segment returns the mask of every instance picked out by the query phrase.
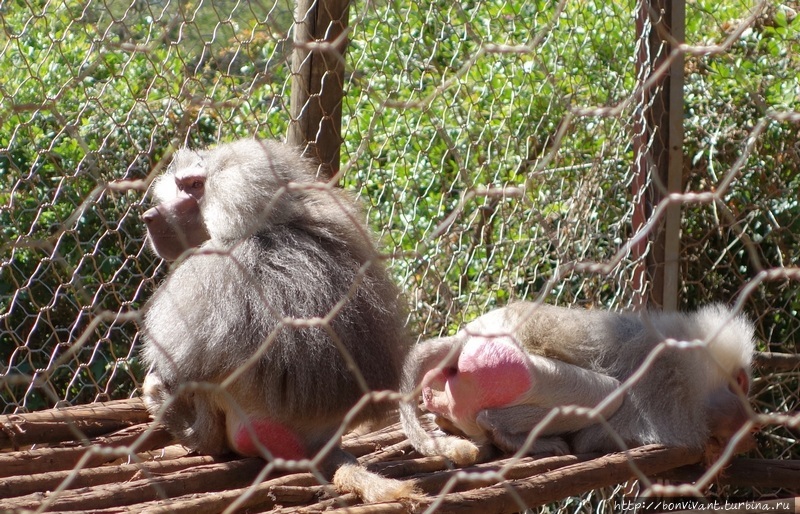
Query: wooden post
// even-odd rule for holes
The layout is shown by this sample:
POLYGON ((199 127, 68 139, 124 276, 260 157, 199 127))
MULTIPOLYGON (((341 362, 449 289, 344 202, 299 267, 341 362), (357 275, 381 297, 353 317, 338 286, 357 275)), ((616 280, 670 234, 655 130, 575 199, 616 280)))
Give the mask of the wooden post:
POLYGON ((303 148, 306 155, 317 160, 320 165, 320 173, 330 177, 338 171, 340 162, 340 149, 342 141, 341 122, 344 75, 344 54, 347 43, 345 31, 348 24, 349 0, 298 0, 296 13, 292 70, 291 117, 286 141, 291 145, 303 148))
MULTIPOLYGON (((683 189, 684 98, 683 94, 684 82, 684 53, 675 56, 670 66, 669 77, 667 81, 669 89, 668 144, 667 193, 681 193, 683 189)), ((680 287, 680 251, 682 206, 676 202, 667 206, 664 239, 664 269, 662 305, 665 310, 677 310, 680 287)), ((685 0, 667 1, 669 20, 669 30, 672 37, 678 43, 685 43, 685 0)), ((671 52, 676 49, 670 44, 669 48, 671 52)))
MULTIPOLYGON (((633 229, 635 233, 647 223, 659 203, 670 193, 682 191, 683 157, 683 53, 674 58, 667 73, 658 78, 652 86, 642 92, 634 125, 634 147, 635 151, 633 191, 638 199, 633 216, 633 229)), ((641 294, 649 281, 649 300, 640 297, 638 304, 650 303, 665 310, 676 310, 678 305, 680 261, 680 237, 681 205, 676 203, 667 206, 666 213, 657 223, 647 239, 634 247, 632 259, 639 259, 640 265, 634 276, 633 290, 641 294)), ((650 79, 652 73, 659 69, 674 49, 670 41, 662 38, 662 33, 668 33, 679 43, 684 41, 685 4, 683 0, 650 0, 642 2, 637 18, 637 38, 639 45, 637 60, 637 77, 640 84, 650 79)))

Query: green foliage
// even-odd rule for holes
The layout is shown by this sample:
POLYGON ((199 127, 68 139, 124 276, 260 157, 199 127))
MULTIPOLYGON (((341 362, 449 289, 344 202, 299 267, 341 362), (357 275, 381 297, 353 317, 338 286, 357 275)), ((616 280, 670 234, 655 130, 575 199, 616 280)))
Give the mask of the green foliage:
MULTIPOLYGON (((746 283, 764 269, 798 266, 800 251, 800 209, 796 193, 800 184, 800 155, 797 150, 797 125, 771 120, 756 140, 752 150, 721 203, 712 207, 689 209, 684 216, 683 242, 686 250, 682 268, 684 295, 689 306, 712 300, 727 301, 738 296, 746 283), (740 236, 743 231, 750 241, 740 236)), ((688 167, 686 190, 709 190, 719 183, 741 157, 751 132, 759 121, 775 112, 800 111, 800 18, 787 19, 787 9, 780 6, 768 6, 726 53, 688 58, 685 85, 687 112, 685 155, 688 167)), ((797 352, 798 285, 783 280, 777 283, 761 284, 748 301, 748 309, 760 322, 760 336, 773 351, 797 352)), ((743 17, 738 3, 698 2, 695 10, 687 10, 687 40, 693 44, 723 43, 737 28, 743 17)))
MULTIPOLYGON (((635 2, 589 0, 564 4, 539 0, 442 2, 384 0, 352 4, 343 115, 345 186, 359 191, 392 259, 391 269, 410 297, 412 331, 428 336, 453 330, 465 319, 518 298, 547 297, 548 301, 619 307, 631 304, 631 263, 624 261, 610 271, 564 271, 574 263, 609 262, 631 235, 633 127, 636 91, 635 2)), ((0 380, 4 408, 37 409, 63 399, 74 403, 127 395, 142 373, 136 357, 137 327, 133 321, 113 318, 138 311, 163 271, 144 249, 140 214, 147 178, 173 148, 247 136, 282 137, 288 125, 290 31, 293 7, 289 2, 133 2, 118 0, 95 2, 0 2, 0 235, 0 376, 26 380, 0 380), (120 180, 146 180, 139 189, 107 188, 120 180)), ((684 209, 683 306, 714 300, 731 301, 762 267, 798 266, 800 222, 797 126, 773 119, 757 139, 747 162, 719 204, 684 209)), ((711 191, 740 158, 754 125, 770 113, 800 110, 800 22, 786 9, 770 5, 727 51, 686 55, 686 190, 711 191)), ((761 285, 748 301, 773 349, 791 350, 799 329, 797 284, 787 282, 761 285)), ((686 40, 695 45, 722 44, 749 12, 745 2, 705 0, 687 3, 686 40)))
MULTIPOLYGON (((59 396, 77 404, 94 400, 115 374, 135 361, 136 327, 134 323, 102 325, 89 334, 85 346, 70 356, 64 353, 86 329, 90 318, 105 312, 138 311, 149 291, 141 285, 151 284, 154 262, 142 249, 143 236, 137 213, 142 205, 142 193, 109 191, 106 186, 118 179, 145 179, 169 149, 185 144, 204 145, 217 140, 224 124, 226 139, 257 133, 270 137, 285 130, 287 121, 273 105, 289 75, 275 56, 283 52, 285 35, 280 35, 275 19, 287 23, 291 10, 271 19, 266 12, 238 10, 239 18, 258 20, 242 27, 233 15, 215 31, 220 15, 182 3, 157 11, 154 4, 119 2, 85 8, 79 1, 2 6, 0 22, 9 42, 0 55, 0 96, 0 221, 3 259, 0 304, 3 311, 0 356, 3 374, 32 377, 6 393, 25 401, 6 401, 6 407, 17 405, 33 410, 51 405, 59 396), (50 397, 42 387, 23 394, 33 376, 55 392, 50 397), (180 21, 204 28, 199 32, 184 31, 180 21), (254 78, 273 84, 252 91, 254 78)), ((135 381, 126 381, 127 386, 103 393, 114 397, 129 392, 135 381)))
MULTIPOLYGON (((454 318, 441 320, 444 331, 496 304, 537 294, 552 271, 571 257, 607 259, 617 248, 605 246, 542 249, 540 255, 531 255, 530 242, 544 238, 543 218, 559 223, 569 209, 566 200, 585 187, 601 187, 567 171, 572 166, 595 162, 586 169, 602 170, 610 184, 619 184, 630 170, 621 164, 632 157, 618 119, 578 118, 559 145, 552 139, 566 114, 576 106, 605 106, 623 100, 634 82, 633 52, 623 59, 614 54, 635 38, 630 4, 590 2, 583 8, 557 15, 553 2, 481 2, 444 6, 440 4, 388 2, 368 5, 353 33, 349 55, 356 69, 345 98, 345 143, 352 158, 349 180, 362 187, 375 208, 371 212, 374 224, 384 229, 387 244, 402 256, 394 260, 394 270, 415 298, 414 313, 451 312, 454 318), (463 200, 464 193, 478 187, 516 187, 529 186, 526 198, 479 197, 463 200), (552 152, 552 168, 563 169, 564 181, 538 180, 531 172, 552 152), (442 237, 429 236, 454 210, 458 216, 442 237), (519 263, 519 269, 511 269, 508 263, 519 263)), ((585 277, 573 276, 559 294, 571 299, 585 286, 585 277)), ((625 207, 622 196, 617 211, 605 205, 611 218, 620 216, 625 207)), ((427 333, 437 333, 437 324, 426 326, 427 333)))

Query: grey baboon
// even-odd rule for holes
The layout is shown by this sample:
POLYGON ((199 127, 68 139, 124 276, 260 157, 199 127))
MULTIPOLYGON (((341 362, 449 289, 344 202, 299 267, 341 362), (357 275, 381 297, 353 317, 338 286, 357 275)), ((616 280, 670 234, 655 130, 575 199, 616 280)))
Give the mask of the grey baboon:
MULTIPOLYGON (((182 443, 201 453, 217 454, 231 451, 243 455, 290 459, 312 459, 341 429, 346 418, 353 423, 379 418, 397 404, 389 401, 361 401, 367 393, 398 389, 403 360, 409 348, 398 290, 387 275, 366 224, 351 195, 316 179, 314 166, 289 147, 277 142, 249 139, 198 151, 179 149, 165 174, 154 181, 152 190, 157 204, 143 215, 151 245, 159 256, 177 262, 146 306, 143 331, 144 340, 143 359, 150 369, 143 386, 146 405, 182 443)), ((353 456, 336 446, 322 461, 322 471, 340 490, 356 492, 369 502, 403 497, 412 493, 410 484, 377 476, 358 466, 353 456)))
MULTIPOLYGON (((408 400, 401 404, 401 417, 405 431, 415 448, 425 455, 444 455, 461 465, 470 464, 494 446, 510 452, 523 448, 531 430, 544 420, 529 452, 605 452, 622 450, 611 434, 615 433, 627 447, 654 443, 704 449, 709 460, 718 454, 748 419, 747 395, 751 379, 751 365, 754 348, 754 328, 747 319, 720 305, 711 305, 693 313, 623 313, 565 308, 521 302, 490 312, 468 324, 455 336, 433 339, 417 345, 407 358, 402 389, 408 400), (441 425, 469 438, 427 433, 417 419, 419 392, 425 408, 441 419, 441 425), (565 406, 594 407, 608 422, 608 427, 574 410, 554 413, 552 408, 565 406), (641 368, 642 373, 624 393, 611 394, 641 368), (669 339, 673 344, 658 345, 669 339)), ((742 434, 738 449, 744 449, 753 442, 749 434, 742 434)))

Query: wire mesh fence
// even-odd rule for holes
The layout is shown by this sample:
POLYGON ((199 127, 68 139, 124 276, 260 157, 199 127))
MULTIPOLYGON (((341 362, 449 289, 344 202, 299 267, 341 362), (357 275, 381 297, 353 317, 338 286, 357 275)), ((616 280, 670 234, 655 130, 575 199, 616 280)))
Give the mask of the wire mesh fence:
MULTIPOLYGON (((61 2, 0 2, 0 245, 0 413, 8 415, 138 396, 146 372, 140 359, 142 309, 171 266, 148 250, 141 215, 149 205, 148 188, 180 146, 199 147, 249 136, 316 145, 333 141, 341 162, 329 162, 339 186, 356 193, 407 305, 409 333, 419 340, 452 333, 482 313, 520 299, 595 309, 623 310, 663 303, 653 289, 667 266, 677 267, 674 299, 682 311, 714 302, 736 305, 755 322, 760 351, 797 354, 800 240, 800 142, 800 23, 797 2, 697 1, 685 5, 684 47, 666 31, 658 5, 595 1, 354 2, 313 37, 343 33, 348 45, 337 74, 328 71, 316 78, 322 85, 341 80, 341 100, 308 88, 300 104, 291 105, 302 63, 327 51, 324 42, 298 43, 296 26, 309 22, 292 2, 229 1, 165 2, 61 2), (675 61, 681 71, 683 106, 676 189, 669 186, 654 153, 664 125, 642 125, 647 117, 667 116, 661 93, 675 61), (296 132, 304 114, 321 111, 321 124, 296 132), (666 229, 667 210, 678 208, 678 224, 666 229), (342 118, 338 134, 329 110, 342 118), (678 253, 663 253, 671 243, 678 253)), ((757 370, 752 389, 754 411, 774 416, 760 432, 754 457, 795 460, 800 380, 797 368, 774 366, 757 370)), ((795 484, 760 488, 720 487, 721 493, 766 497, 800 491, 795 484)), ((604 490, 560 504, 563 511, 587 511, 619 491, 604 490)))

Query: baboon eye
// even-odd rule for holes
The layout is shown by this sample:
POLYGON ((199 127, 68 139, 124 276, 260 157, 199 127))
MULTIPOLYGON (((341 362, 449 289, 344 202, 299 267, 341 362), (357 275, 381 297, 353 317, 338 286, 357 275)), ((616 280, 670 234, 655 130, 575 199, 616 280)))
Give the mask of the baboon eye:
POLYGON ((205 182, 202 178, 192 177, 188 177, 178 181, 178 186, 179 190, 199 200, 203 195, 205 182))

